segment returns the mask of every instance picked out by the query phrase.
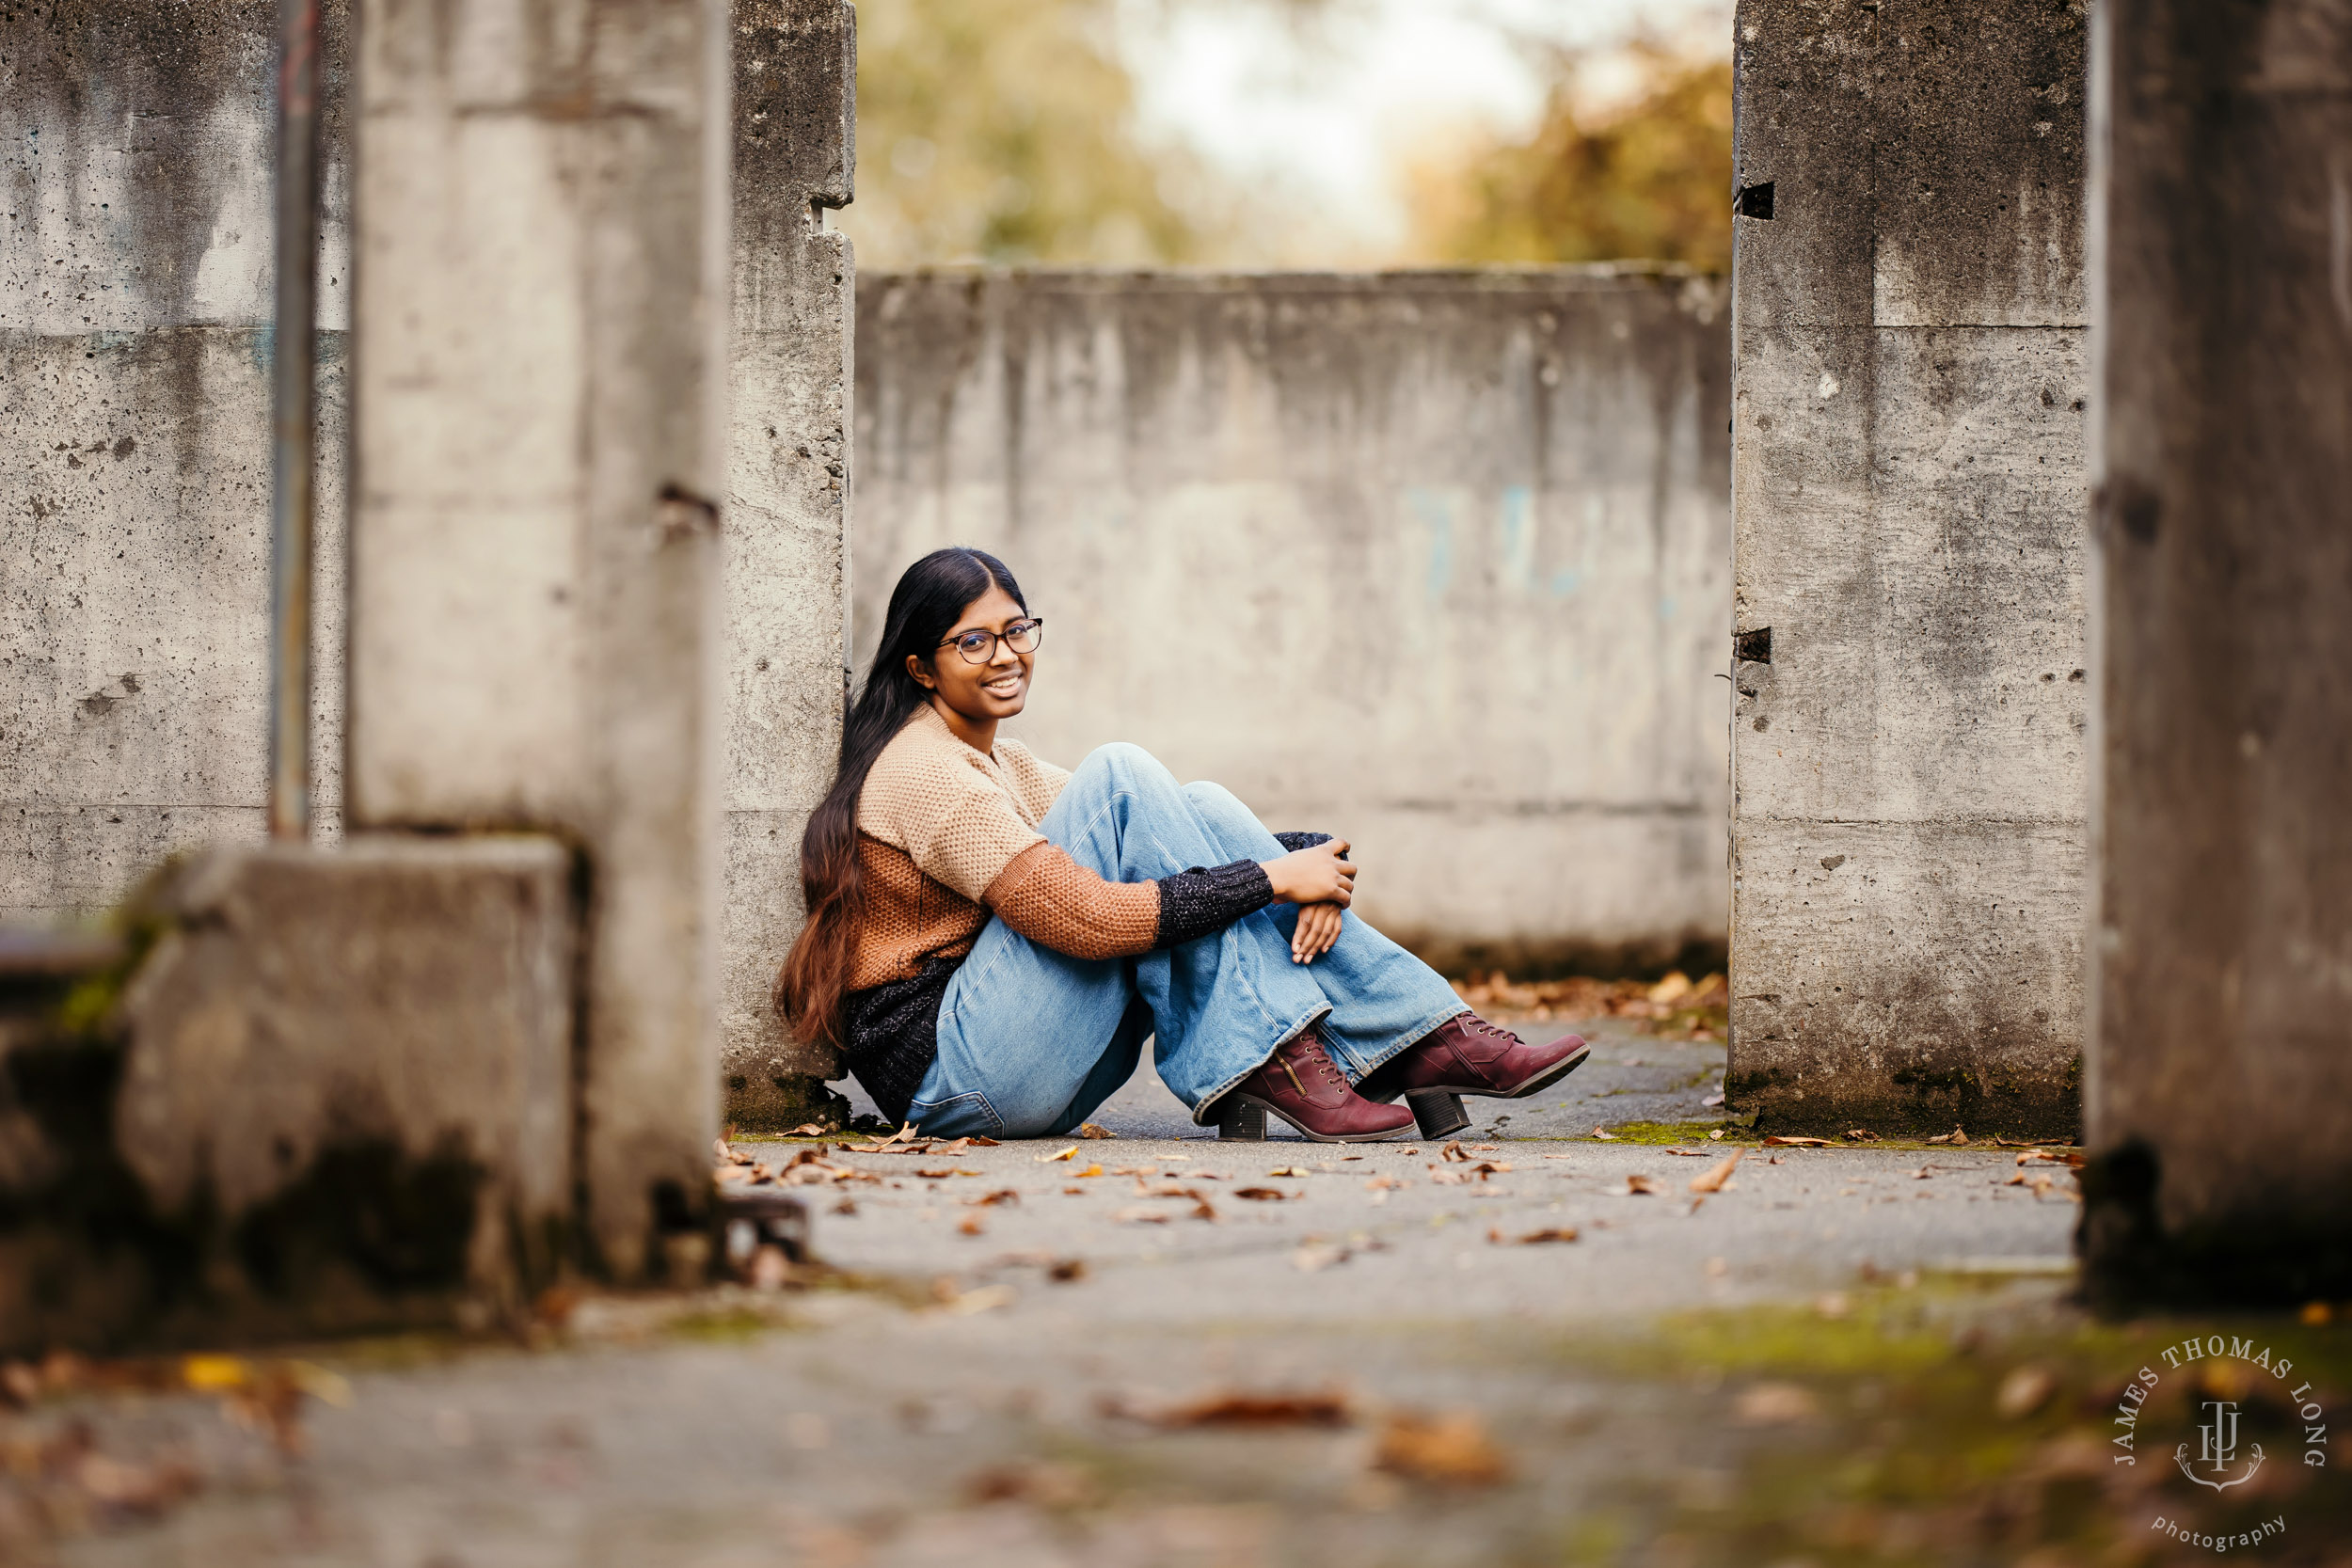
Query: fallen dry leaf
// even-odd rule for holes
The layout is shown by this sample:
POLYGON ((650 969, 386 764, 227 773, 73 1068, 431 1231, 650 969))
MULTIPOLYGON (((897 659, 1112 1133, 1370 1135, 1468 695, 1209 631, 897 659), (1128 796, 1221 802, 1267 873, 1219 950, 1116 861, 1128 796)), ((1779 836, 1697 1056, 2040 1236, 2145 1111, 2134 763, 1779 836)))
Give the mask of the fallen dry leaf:
POLYGON ((1438 1164, 1431 1164, 1425 1167, 1431 1180, 1439 1184, 1470 1184, 1475 1180, 1468 1173, 1452 1172, 1438 1164))
POLYGON ((971 1291, 955 1294, 945 1302, 946 1309, 952 1315, 970 1315, 1009 1306, 1017 1298, 1017 1292, 1009 1285, 996 1285, 971 1291))
POLYGON ((1874 1132, 1866 1128, 1854 1128, 1847 1131, 1844 1134, 1845 1140, 1856 1142, 1879 1141, 1879 1135, 1874 1132))
POLYGON ((1662 1148, 1663 1153, 1673 1156, 1705 1159, 1708 1157, 1707 1151, 1686 1150, 1671 1147, 1662 1148))
POLYGON ((1098 1164, 1094 1164, 1083 1170, 1073 1172, 1074 1179, 1081 1180, 1102 1177, 1104 1168, 1098 1164))
POLYGON ((1261 1186, 1251 1186, 1234 1190, 1232 1196, 1237 1198, 1253 1201, 1283 1201, 1297 1196, 1276 1188, 1261 1186))
POLYGON ((1515 1237, 1507 1237, 1498 1228, 1490 1228, 1487 1239, 1490 1243, 1534 1244, 1576 1242, 1580 1232, 1574 1227, 1547 1227, 1523 1233, 1515 1237))
POLYGON ((1456 1161, 1468 1164, 1470 1158, 1459 1139, 1447 1142, 1440 1152, 1440 1161, 1456 1161))
POLYGON ((1019 1203, 1020 1196, 1017 1190, 1007 1188, 961 1200, 965 1206, 987 1207, 1019 1203))
POLYGON ((1925 1140, 1928 1144, 1936 1145, 1966 1146, 1970 1141, 1963 1129, 1957 1126, 1950 1133, 1931 1137, 1925 1140))
POLYGON ((1367 1191, 1381 1191, 1400 1189, 1409 1185, 1409 1181, 1405 1179, 1384 1174, 1370 1178, 1363 1183, 1367 1191))
POLYGON ((1310 1176, 1313 1173, 1308 1169, 1295 1165, 1285 1165, 1272 1168, 1265 1174, 1274 1178, 1304 1178, 1310 1176))
POLYGON ((1777 1147, 1813 1147, 1820 1148, 1834 1147, 1830 1140, 1816 1137, 1773 1135, 1765 1137, 1762 1141, 1764 1145, 1777 1147))
POLYGON ((1607 1141, 1619 1141, 1615 1135, 1597 1126, 1590 1134, 1594 1139, 1607 1141))
POLYGON ((1724 1129, 1718 1128, 1709 1132, 1708 1136, 1711 1141, 1721 1141, 1724 1136, 1724 1129))
POLYGON ((1036 1157, 1035 1163, 1053 1163, 1072 1160, 1080 1147, 1076 1144, 1073 1144, 1056 1153, 1036 1157))
POLYGON ((978 1506, 1000 1501, 1025 1503, 1050 1510, 1066 1510, 1081 1506, 1093 1499, 1097 1489, 1087 1472, 1069 1465, 1045 1463, 1041 1464, 1002 1465, 985 1469, 965 1480, 962 1490, 966 1501, 978 1506))
POLYGON ((955 1176, 960 1173, 953 1169, 928 1170, 918 1169, 911 1173, 920 1179, 927 1180, 945 1180, 955 1176))
POLYGON ((1111 1217, 1115 1223, 1129 1224, 1167 1224, 1171 1216, 1170 1212, 1165 1209, 1145 1205, 1131 1205, 1116 1211, 1111 1217))
POLYGON ((1784 1425, 1809 1419, 1819 1413, 1819 1403, 1812 1392, 1799 1385, 1785 1383, 1760 1383, 1744 1388, 1735 1402, 1734 1417, 1743 1424, 1754 1426, 1784 1425))
POLYGON ((1469 1146, 1472 1152, 1495 1152, 1499 1150, 1499 1146, 1489 1143, 1484 1143, 1469 1146))
POLYGON ((2026 1365, 2013 1370, 2003 1379, 1995 1397, 1995 1411, 2006 1419, 2020 1419, 2032 1415, 2045 1405, 2058 1388, 2058 1378, 2049 1369, 2037 1365, 2026 1365))
POLYGON ((1450 1485, 1486 1485, 1502 1480, 1509 1471, 1503 1455, 1474 1413, 1458 1412, 1436 1418, 1400 1411, 1384 1418, 1372 1462, 1376 1469, 1419 1481, 1450 1485))
POLYGON ((1086 1189, 1075 1186, 1067 1186, 1061 1189, 1064 1196, 1084 1196, 1086 1189))
POLYGON ((1345 1426, 1352 1418, 1350 1401, 1343 1391, 1333 1389, 1261 1393, 1221 1389, 1180 1404, 1141 1411, 1118 1406, 1114 1412, 1168 1428, 1214 1427, 1345 1426))
POLYGON ((965 1217, 958 1227, 959 1233, 969 1236, 977 1236, 984 1233, 985 1226, 978 1215, 965 1217))
POLYGON ((853 1215, 858 1212, 855 1200, 844 1196, 828 1212, 835 1215, 848 1216, 853 1215))
POLYGON ((1645 1175, 1629 1173, 1625 1179, 1625 1186, 1619 1196, 1659 1195, 1662 1189, 1655 1180, 1645 1175))
POLYGON ((811 1122, 801 1125, 783 1135, 787 1136, 821 1136, 827 1134, 833 1130, 822 1124, 811 1122))
POLYGON ((1070 1259, 1054 1261, 1046 1267, 1047 1277, 1054 1281, 1066 1283, 1077 1281, 1085 1277, 1088 1271, 1087 1265, 1083 1259, 1070 1259))
POLYGON ((1735 1150, 1728 1158, 1690 1180, 1689 1190, 1696 1194, 1713 1194, 1723 1190, 1736 1166, 1743 1157, 1745 1150, 1735 1150))
POLYGON ((1115 1138, 1116 1134, 1095 1123, 1086 1121, 1078 1128, 1078 1136, 1083 1139, 1095 1140, 1115 1138))

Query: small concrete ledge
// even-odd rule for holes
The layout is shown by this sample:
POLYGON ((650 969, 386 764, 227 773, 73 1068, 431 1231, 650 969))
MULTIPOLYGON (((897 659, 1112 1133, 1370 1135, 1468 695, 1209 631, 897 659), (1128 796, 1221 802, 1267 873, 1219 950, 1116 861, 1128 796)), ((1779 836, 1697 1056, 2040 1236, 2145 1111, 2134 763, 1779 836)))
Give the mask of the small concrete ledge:
POLYGON ((497 1313, 525 1299, 565 1256, 571 1213, 575 928, 570 851, 552 839, 359 837, 333 853, 277 846, 212 853, 172 873, 131 911, 132 955, 45 999, 22 987, 0 1075, 0 1352, 374 1330, 497 1313))

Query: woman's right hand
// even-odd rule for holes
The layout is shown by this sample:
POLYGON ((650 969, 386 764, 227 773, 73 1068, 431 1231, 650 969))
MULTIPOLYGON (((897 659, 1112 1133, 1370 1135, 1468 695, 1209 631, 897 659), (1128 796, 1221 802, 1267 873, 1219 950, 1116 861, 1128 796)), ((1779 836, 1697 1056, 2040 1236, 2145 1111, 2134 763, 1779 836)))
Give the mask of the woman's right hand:
POLYGON ((1359 867, 1341 857, 1350 847, 1346 840, 1333 839, 1261 863, 1270 881, 1275 901, 1305 905, 1327 902, 1345 909, 1352 901, 1353 883, 1359 867))

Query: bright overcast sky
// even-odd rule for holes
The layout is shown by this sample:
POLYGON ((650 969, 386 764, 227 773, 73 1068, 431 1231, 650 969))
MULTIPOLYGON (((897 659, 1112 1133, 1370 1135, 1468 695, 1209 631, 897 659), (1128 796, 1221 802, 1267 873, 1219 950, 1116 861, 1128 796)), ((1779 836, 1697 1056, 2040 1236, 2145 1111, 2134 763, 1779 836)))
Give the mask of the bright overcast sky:
POLYGON ((1406 231, 1406 216, 1396 166, 1417 143, 1480 122, 1510 131, 1532 125, 1542 103, 1543 82, 1518 39, 1604 47, 1644 27, 1676 41, 1706 43, 1716 31, 1729 52, 1730 0, 1332 0, 1333 13, 1306 31, 1293 32, 1263 4, 1193 4, 1164 11, 1145 0, 1129 0, 1122 45, 1139 83, 1144 132, 1186 142, 1216 166, 1277 197, 1321 206, 1330 225, 1371 251, 1391 249, 1406 231))

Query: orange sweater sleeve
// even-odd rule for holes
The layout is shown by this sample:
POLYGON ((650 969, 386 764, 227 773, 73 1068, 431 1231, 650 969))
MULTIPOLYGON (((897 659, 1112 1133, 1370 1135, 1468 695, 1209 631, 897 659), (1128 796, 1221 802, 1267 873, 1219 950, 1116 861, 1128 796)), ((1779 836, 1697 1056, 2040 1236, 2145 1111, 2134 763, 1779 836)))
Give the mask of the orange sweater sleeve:
POLYGON ((1152 950, 1159 933, 1161 898, 1157 882, 1110 882, 1077 863, 1062 849, 1042 841, 1015 856, 983 892, 982 902, 1018 933, 1055 950, 1079 958, 1104 958, 1139 955, 1152 950))

